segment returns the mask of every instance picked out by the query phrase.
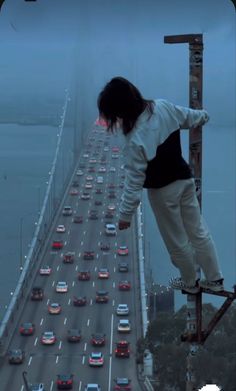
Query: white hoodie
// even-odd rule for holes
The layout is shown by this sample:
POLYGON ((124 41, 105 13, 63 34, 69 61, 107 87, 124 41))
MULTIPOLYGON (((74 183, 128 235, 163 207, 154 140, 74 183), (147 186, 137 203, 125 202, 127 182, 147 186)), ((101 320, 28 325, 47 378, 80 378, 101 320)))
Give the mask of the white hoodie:
POLYGON ((187 129, 205 124, 209 119, 208 113, 204 110, 196 110, 175 105, 163 99, 155 100, 154 112, 151 116, 146 110, 139 116, 135 126, 125 137, 126 144, 123 151, 125 158, 125 178, 124 187, 119 210, 120 213, 119 220, 130 222, 134 213, 140 202, 143 186, 145 179, 148 162, 155 158, 158 146, 162 144, 172 133, 178 129, 187 129))

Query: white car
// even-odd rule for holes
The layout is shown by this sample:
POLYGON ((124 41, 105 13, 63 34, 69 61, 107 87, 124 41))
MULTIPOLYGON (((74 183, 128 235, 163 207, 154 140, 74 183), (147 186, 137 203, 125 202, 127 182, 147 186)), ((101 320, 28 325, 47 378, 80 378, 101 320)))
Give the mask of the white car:
POLYGON ((109 204, 107 208, 109 211, 115 211, 116 210, 116 206, 113 204, 109 204))
POLYGON ((30 384, 29 387, 29 391, 46 391, 45 387, 44 389, 44 384, 42 383, 36 383, 34 384, 30 384))
POLYGON ((77 176, 83 176, 83 174, 84 174, 82 170, 78 170, 76 173, 77 176))
POLYGON ((104 362, 104 358, 102 353, 100 352, 92 352, 89 356, 89 365, 92 366, 103 366, 104 362))
POLYGON ((117 234, 116 230, 116 226, 113 224, 109 224, 109 223, 105 225, 105 232, 107 236, 115 236, 117 234))
POLYGON ((120 304, 117 306, 116 313, 118 315, 128 315, 129 313, 129 308, 127 304, 120 304))
POLYGON ((39 271, 40 275, 50 275, 52 270, 50 267, 51 266, 42 266, 39 271))
POLYGON ((116 172, 116 168, 112 166, 113 167, 110 167, 109 171, 112 172, 116 172))
POLYGON ((86 385, 84 390, 87 391, 101 391, 101 389, 100 385, 94 383, 90 383, 86 385))
POLYGON ((121 333, 129 333, 131 331, 131 327, 130 323, 128 319, 121 319, 123 320, 119 320, 117 328, 117 331, 121 333))
POLYGON ((62 281, 58 281, 56 285, 56 292, 63 293, 69 292, 68 291, 68 284, 66 282, 62 281))
POLYGON ((85 184, 85 188, 87 189, 91 189, 93 187, 92 183, 88 182, 85 184))
POLYGON ((93 181, 94 179, 94 177, 90 175, 89 174, 86 178, 87 181, 93 181))
POLYGON ((86 200, 90 199, 90 194, 88 193, 84 193, 81 195, 81 199, 86 200))
POLYGON ((89 154, 85 153, 84 155, 83 153, 83 158, 89 158, 89 154))
POLYGON ((64 233, 66 230, 65 226, 63 225, 58 225, 56 229, 56 232, 60 233, 64 233))
POLYGON ((98 172, 105 173, 106 172, 106 168, 104 167, 100 167, 98 170, 98 172))

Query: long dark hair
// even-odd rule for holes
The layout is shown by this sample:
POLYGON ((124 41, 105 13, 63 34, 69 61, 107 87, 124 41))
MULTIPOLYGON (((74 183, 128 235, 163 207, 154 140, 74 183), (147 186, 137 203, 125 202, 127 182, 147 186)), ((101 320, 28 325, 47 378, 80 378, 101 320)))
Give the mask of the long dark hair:
POLYGON ((138 89, 133 84, 123 77, 115 77, 108 82, 98 96, 97 104, 100 116, 105 119, 108 125, 108 131, 113 131, 116 127, 118 118, 122 119, 122 130, 125 135, 129 133, 133 128, 140 114, 146 109, 152 116, 154 108, 154 101, 144 99, 138 89))

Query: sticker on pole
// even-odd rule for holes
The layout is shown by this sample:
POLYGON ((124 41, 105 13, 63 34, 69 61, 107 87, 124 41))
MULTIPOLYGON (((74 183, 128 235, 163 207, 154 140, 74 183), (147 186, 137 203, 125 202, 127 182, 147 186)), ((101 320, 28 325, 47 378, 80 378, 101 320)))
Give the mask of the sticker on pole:
POLYGON ((211 384, 203 386, 200 390, 199 388, 199 391, 220 391, 222 390, 221 387, 218 386, 214 384, 211 384))

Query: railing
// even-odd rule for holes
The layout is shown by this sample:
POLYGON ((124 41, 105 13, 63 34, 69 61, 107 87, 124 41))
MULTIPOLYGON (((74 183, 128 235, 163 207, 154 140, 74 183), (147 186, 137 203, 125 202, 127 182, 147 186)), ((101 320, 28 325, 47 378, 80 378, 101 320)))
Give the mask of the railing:
POLYGON ((25 298, 28 296, 32 280, 37 272, 39 263, 44 249, 47 242, 47 237, 57 212, 58 207, 62 200, 65 193, 65 190, 68 185, 75 167, 76 161, 74 160, 68 168, 66 177, 63 176, 63 181, 56 194, 56 188, 57 170, 60 171, 59 165, 60 155, 62 144, 62 139, 68 103, 70 100, 68 90, 66 90, 65 103, 63 107, 63 113, 61 117, 61 121, 59 128, 58 139, 54 158, 51 169, 44 200, 42 207, 29 249, 20 277, 7 309, 0 326, 0 356, 5 354, 13 334, 16 324, 20 317, 25 304, 25 298))

